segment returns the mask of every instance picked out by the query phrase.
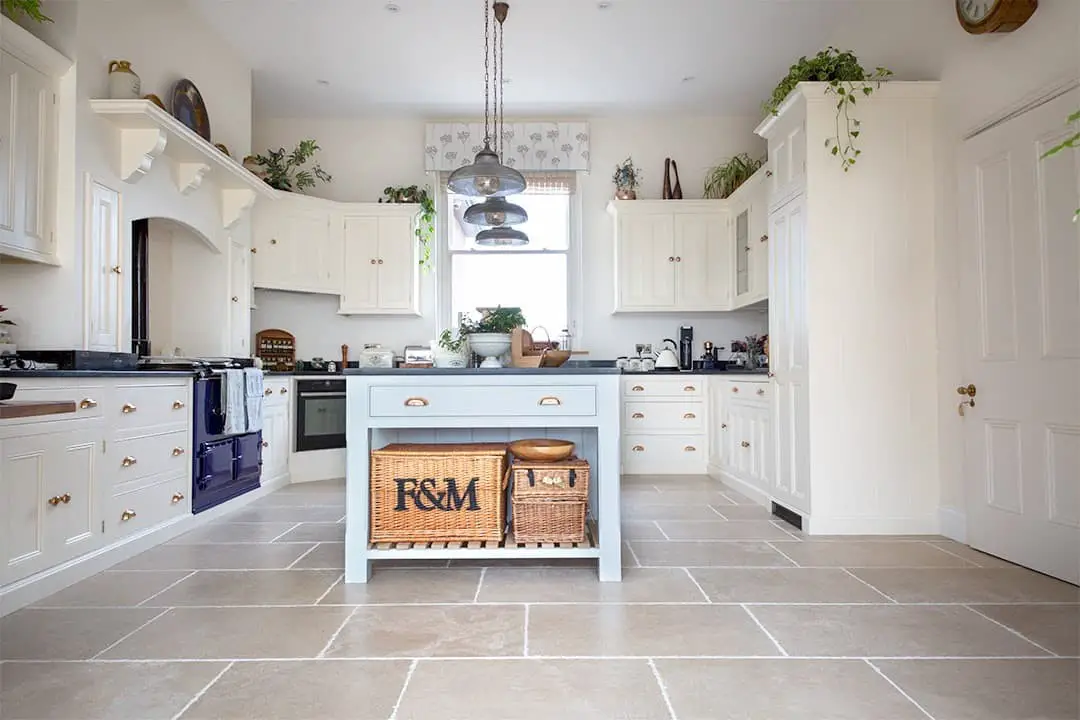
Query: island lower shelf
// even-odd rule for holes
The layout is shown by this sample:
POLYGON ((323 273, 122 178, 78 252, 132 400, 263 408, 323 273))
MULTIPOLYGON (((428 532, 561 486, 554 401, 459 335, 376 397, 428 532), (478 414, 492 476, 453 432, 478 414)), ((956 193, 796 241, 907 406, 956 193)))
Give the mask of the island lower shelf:
POLYGON ((511 529, 501 541, 368 543, 368 556, 373 560, 399 558, 458 559, 513 558, 531 559, 544 558, 598 558, 600 554, 597 529, 594 521, 587 522, 585 542, 576 543, 520 543, 515 540, 511 529))

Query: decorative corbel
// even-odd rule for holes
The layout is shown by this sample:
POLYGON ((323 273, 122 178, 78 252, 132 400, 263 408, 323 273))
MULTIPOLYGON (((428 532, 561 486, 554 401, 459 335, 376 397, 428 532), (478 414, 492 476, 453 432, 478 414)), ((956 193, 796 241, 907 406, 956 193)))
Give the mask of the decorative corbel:
POLYGON ((227 188, 222 190, 222 218, 223 226, 226 230, 230 229, 240 220, 244 213, 252 207, 256 199, 256 192, 249 188, 227 188))
POLYGON ((149 172, 155 159, 161 155, 165 149, 167 142, 167 134, 162 128, 130 128, 120 130, 120 162, 119 173, 122 180, 129 183, 136 183, 149 172))
POLYGON ((208 164, 200 163, 178 162, 174 164, 174 178, 177 188, 182 195, 188 195, 200 187, 204 177, 211 169, 208 164))

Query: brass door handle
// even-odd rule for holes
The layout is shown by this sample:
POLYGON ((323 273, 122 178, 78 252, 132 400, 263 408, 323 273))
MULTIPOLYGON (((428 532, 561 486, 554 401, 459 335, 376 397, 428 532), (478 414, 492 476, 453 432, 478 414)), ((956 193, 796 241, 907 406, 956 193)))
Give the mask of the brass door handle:
POLYGON ((375 265, 377 264, 377 260, 373 258, 370 260, 370 264, 375 265))
POLYGON ((429 401, 425 398, 419 397, 410 397, 403 402, 406 407, 425 407, 429 405, 429 401))
POLYGON ((278 242, 279 241, 275 238, 273 238, 270 240, 270 244, 272 245, 276 245, 278 242))
POLYGON ((55 507, 62 503, 66 504, 70 503, 71 499, 71 495, 69 493, 65 493, 61 495, 54 496, 48 499, 47 503, 52 506, 55 507))
POLYGON ((122 271, 121 266, 117 265, 112 267, 111 270, 113 273, 118 275, 122 273, 122 271))
POLYGON ((644 419, 645 415, 644 414, 639 412, 636 412, 631 415, 632 419, 644 419))
POLYGON ((279 394, 283 394, 281 395, 287 394, 288 391, 287 388, 283 387, 279 389, 279 394))
POLYGON ((635 445, 631 448, 633 452, 644 452, 646 448, 642 445, 635 445))
POLYGON ((721 429, 726 429, 728 428, 728 424, 726 423, 721 423, 721 429))
POLYGON ((182 501, 185 497, 181 492, 176 492, 172 497, 171 504, 176 504, 182 501))
POLYGON ((684 452, 696 452, 696 447, 688 445, 684 447, 684 452))
POLYGON ((973 398, 976 396, 977 390, 976 385, 970 384, 966 386, 959 386, 957 389, 958 394, 967 396, 973 398))
POLYGON ((134 404, 130 403, 125 403, 122 407, 122 413, 129 414, 134 412, 138 409, 134 404))
POLYGON ((684 392, 696 392, 696 387, 692 385, 691 385, 684 386, 684 392))
POLYGON ((975 401, 973 398, 969 398, 969 399, 962 401, 958 404, 958 412, 961 417, 965 417, 965 408, 968 407, 975 408, 975 401))
POLYGON ((271 395, 274 391, 270 388, 266 388, 264 391, 264 395, 267 396, 271 395))
POLYGON ((744 448, 748 448, 750 447, 750 443, 747 441, 741 441, 741 446, 744 448))
POLYGON ((86 409, 93 408, 98 406, 98 402, 90 398, 86 398, 81 400, 79 404, 80 409, 86 409))
POLYGON ((541 398, 538 402, 538 406, 561 406, 561 399, 557 397, 553 396, 546 396, 541 398))
POLYGON ((630 389, 634 392, 642 392, 646 389, 644 387, 639 385, 635 385, 630 389))
POLYGON ((129 467, 133 465, 137 464, 137 459, 132 456, 125 456, 121 463, 122 467, 129 467))
POLYGON ((70 502, 72 498, 70 494, 68 493, 64 493, 61 497, 61 501, 65 504, 71 503, 70 502))
POLYGON ((135 511, 131 510, 124 510, 121 514, 121 520, 125 522, 133 518, 137 515, 135 511))
POLYGON ((233 303, 237 303, 240 301, 239 300, 238 296, 233 296, 232 295, 231 300, 233 303))
POLYGON ((250 249, 251 254, 257 254, 257 248, 253 247, 250 249))
POLYGON ((687 420, 696 419, 696 414, 692 413, 686 413, 683 415, 683 419, 687 420))
POLYGON ((171 453, 173 457, 181 456, 181 455, 185 454, 185 450, 180 447, 174 447, 171 453))
POLYGON ((760 242, 764 243, 768 241, 769 237, 766 233, 760 237, 760 242))
POLYGON ((172 405, 172 409, 177 410, 185 408, 185 403, 179 400, 175 400, 172 405))
POLYGON ((762 388, 759 388, 756 392, 756 394, 760 396, 765 394, 766 391, 762 388))

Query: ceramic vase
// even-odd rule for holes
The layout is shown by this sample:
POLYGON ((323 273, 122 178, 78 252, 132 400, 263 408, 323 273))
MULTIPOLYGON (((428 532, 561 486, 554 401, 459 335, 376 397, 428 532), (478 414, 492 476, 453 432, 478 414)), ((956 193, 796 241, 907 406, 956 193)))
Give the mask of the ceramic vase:
POLYGON ((109 98, 114 99, 141 99, 141 82, 139 77, 132 69, 129 61, 121 60, 113 60, 108 65, 109 78, 108 82, 109 90, 109 98))
POLYGON ((683 191, 682 191, 676 162, 672 159, 671 164, 671 168, 674 175, 674 187, 671 192, 671 198, 674 199, 679 200, 683 199, 683 191))
POLYGON ((615 194, 616 199, 623 200, 637 200, 636 191, 632 189, 618 188, 615 194))
POLYGON ((665 163, 664 176, 662 194, 662 199, 672 199, 672 188, 670 175, 672 162, 670 158, 666 158, 665 163))

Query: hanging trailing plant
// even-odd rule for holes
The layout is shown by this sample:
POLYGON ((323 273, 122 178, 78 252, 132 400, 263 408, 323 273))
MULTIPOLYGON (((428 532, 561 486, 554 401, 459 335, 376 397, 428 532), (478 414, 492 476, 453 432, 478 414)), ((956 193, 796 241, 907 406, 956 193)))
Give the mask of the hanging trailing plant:
POLYGON ((745 153, 730 158, 727 162, 710 169, 705 178, 703 197, 710 199, 723 199, 728 197, 752 176, 765 162, 765 158, 755 159, 745 153))
POLYGON ((39 23, 52 22, 52 19, 42 13, 41 8, 41 0, 3 0, 0 6, 9 17, 16 20, 21 15, 25 15, 39 23))
POLYGON ((415 234, 420 244, 421 254, 419 265, 425 269, 430 269, 431 245, 435 232, 435 205, 429 187, 420 188, 416 185, 409 186, 389 186, 383 189, 384 198, 380 198, 379 202, 396 203, 415 203, 421 205, 415 234))
MULTIPOLYGON (((1057 145, 1051 148, 1042 155, 1040 159, 1044 159, 1062 152, 1067 149, 1080 149, 1080 131, 1078 131, 1057 145)), ((1066 121, 1068 125, 1072 125, 1076 123, 1080 123, 1080 110, 1078 110, 1070 115, 1066 121)), ((1076 209, 1073 218, 1074 222, 1080 219, 1080 209, 1076 209)))
POLYGON ((788 73, 775 88, 769 100, 763 106, 767 113, 776 115, 781 104, 800 82, 827 82, 826 93, 837 96, 835 134, 825 141, 825 147, 838 158, 845 173, 855 164, 862 151, 857 148, 857 140, 860 134, 860 121, 852 116, 858 96, 869 97, 880 84, 894 74, 884 67, 877 67, 871 73, 864 69, 852 51, 840 51, 830 45, 810 59, 804 56, 791 66, 788 73))

